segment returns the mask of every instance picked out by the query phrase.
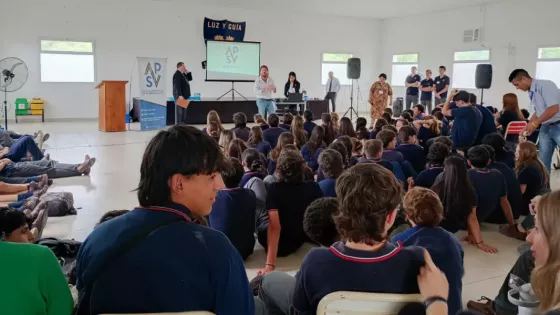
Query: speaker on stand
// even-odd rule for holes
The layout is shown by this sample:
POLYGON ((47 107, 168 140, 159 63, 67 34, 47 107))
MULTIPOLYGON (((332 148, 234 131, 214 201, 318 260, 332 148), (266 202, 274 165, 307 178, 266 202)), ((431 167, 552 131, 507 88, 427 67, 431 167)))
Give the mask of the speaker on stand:
POLYGON ((490 64, 478 64, 476 68, 475 83, 475 85, 477 89, 481 89, 481 96, 480 105, 484 104, 483 103, 483 95, 484 89, 488 89, 491 88, 493 73, 492 65, 490 64))
POLYGON ((358 58, 349 58, 347 62, 347 78, 352 80, 351 89, 350 106, 343 116, 346 117, 350 113, 350 119, 353 120, 353 114, 359 117, 357 110, 353 106, 354 80, 359 80, 361 73, 361 60, 358 58))

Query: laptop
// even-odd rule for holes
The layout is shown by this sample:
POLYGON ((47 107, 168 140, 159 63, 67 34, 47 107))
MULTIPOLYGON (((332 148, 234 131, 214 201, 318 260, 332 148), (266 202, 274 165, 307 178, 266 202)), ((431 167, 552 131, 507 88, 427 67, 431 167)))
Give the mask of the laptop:
POLYGON ((301 93, 290 93, 288 97, 288 102, 302 102, 303 100, 303 94, 301 93))

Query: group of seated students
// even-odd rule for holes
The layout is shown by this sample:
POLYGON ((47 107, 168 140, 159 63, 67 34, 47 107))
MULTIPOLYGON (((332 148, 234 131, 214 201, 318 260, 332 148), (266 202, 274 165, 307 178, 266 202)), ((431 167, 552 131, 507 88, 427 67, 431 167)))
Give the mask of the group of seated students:
MULTIPOLYGON (((514 169, 499 161, 495 146, 499 144, 504 153, 505 139, 497 134, 485 135, 481 144, 457 150, 449 137, 437 136, 429 146, 424 169, 415 175, 421 148, 413 150, 416 128, 405 124, 398 129, 399 146, 393 128, 380 129, 375 139, 357 139, 345 122, 335 131, 331 115, 313 128, 307 141, 300 148, 290 130, 278 134, 274 171, 269 173, 272 149, 267 157, 252 144, 264 142, 262 129, 276 128, 277 117, 271 115, 269 128, 258 126, 251 128, 246 142, 236 137, 235 129, 227 147, 221 146, 228 130, 222 130, 218 138, 192 127, 180 125, 159 132, 148 144, 141 165, 137 208, 108 215, 90 234, 80 248, 70 283, 76 285, 78 296, 77 314, 182 312, 187 311, 208 311, 219 314, 315 314, 320 300, 331 292, 345 291, 409 294, 421 293, 426 301, 421 312, 435 315, 456 314, 462 309, 463 248, 454 233, 461 229, 469 231, 465 241, 487 252, 497 252, 494 247, 484 244, 478 223, 490 219, 507 224, 500 228, 503 233, 520 239, 523 234, 533 245, 533 268, 520 268, 528 259, 525 253, 511 271, 522 269, 525 278, 535 269, 533 285, 545 311, 558 309, 560 285, 556 281, 559 234, 553 232, 559 220, 560 192, 545 194, 539 203, 535 201, 548 187, 548 176, 536 154, 536 145, 523 141, 516 148, 514 169), (319 246, 307 253, 295 278, 276 270, 276 257, 289 255, 299 249, 306 241, 319 246), (250 284, 242 261, 252 253, 256 240, 267 250, 266 265, 250 284), (515 182, 522 205, 513 209, 509 179, 515 182), (409 164, 413 175, 401 181, 395 171, 409 164), (515 220, 521 213, 527 216, 518 225, 515 220), (328 128, 334 141, 325 141, 328 128), (261 140, 252 141, 256 134, 261 135, 261 140)), ((5 284, 0 291, 7 314, 27 313, 70 315, 74 306, 70 291, 54 255, 41 246, 26 244, 34 239, 25 216, 17 210, 0 211, 1 252, 0 268, 5 284)), ((469 303, 470 307, 485 311, 502 309, 505 302, 501 290, 495 302, 469 303)))

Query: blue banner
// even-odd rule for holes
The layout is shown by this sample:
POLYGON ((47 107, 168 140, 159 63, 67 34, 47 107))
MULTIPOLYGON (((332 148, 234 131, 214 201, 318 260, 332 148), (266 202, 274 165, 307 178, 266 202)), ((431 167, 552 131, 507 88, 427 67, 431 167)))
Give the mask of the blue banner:
POLYGON ((243 41, 245 33, 246 26, 246 22, 233 22, 226 20, 213 20, 205 17, 204 24, 204 40, 213 40, 236 41, 243 41))
POLYGON ((164 129, 166 126, 166 113, 167 109, 165 105, 162 105, 143 100, 141 100, 140 105, 140 131, 157 130, 164 129))

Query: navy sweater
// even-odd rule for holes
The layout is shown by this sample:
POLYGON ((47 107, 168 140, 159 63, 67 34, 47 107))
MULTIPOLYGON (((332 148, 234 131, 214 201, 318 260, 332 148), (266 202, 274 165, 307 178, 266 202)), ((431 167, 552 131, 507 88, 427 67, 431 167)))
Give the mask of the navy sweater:
POLYGON ((463 259, 464 254, 462 246, 455 235, 439 227, 431 228, 416 226, 393 237, 392 243, 402 242, 405 247, 410 246, 418 246, 426 248, 430 254, 436 266, 444 272, 449 282, 450 289, 448 302, 449 314, 455 314, 462 309, 462 278, 464 274, 463 259))
POLYGON ((403 156, 405 160, 409 162, 417 173, 421 172, 425 169, 426 165, 426 160, 424 148, 418 145, 414 144, 402 144, 395 148, 395 151, 400 152, 403 156))
POLYGON ((348 291, 382 293, 394 293, 411 294, 418 293, 417 276, 420 268, 424 263, 422 250, 417 247, 403 248, 401 244, 395 245, 388 243, 380 250, 375 252, 354 250, 347 247, 341 242, 337 242, 329 248, 313 248, 305 257, 301 265, 300 271, 296 274, 296 283, 293 297, 291 314, 304 315, 315 315, 319 302, 324 296, 337 291, 348 291))
POLYGON ((95 282, 95 288, 91 295, 90 308, 92 314, 117 313, 151 313, 197 311, 208 311, 218 314, 254 314, 254 301, 242 259, 223 233, 191 222, 182 221, 159 228, 119 258, 111 262, 110 266, 97 278, 97 270, 114 249, 137 235, 139 231, 158 222, 167 222, 174 219, 182 219, 178 214, 166 211, 176 211, 190 216, 190 211, 182 205, 172 203, 163 211, 148 210, 139 208, 104 223, 95 228, 82 245, 77 255, 77 289, 81 290, 95 282))

